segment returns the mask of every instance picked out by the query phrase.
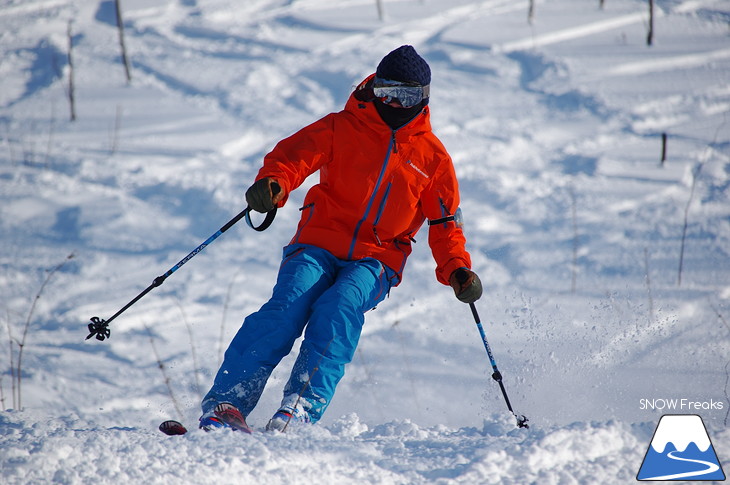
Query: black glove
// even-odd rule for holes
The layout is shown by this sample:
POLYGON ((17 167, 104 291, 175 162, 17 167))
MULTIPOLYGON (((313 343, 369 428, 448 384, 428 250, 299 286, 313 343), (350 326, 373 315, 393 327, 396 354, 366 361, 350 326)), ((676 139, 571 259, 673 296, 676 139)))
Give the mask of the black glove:
POLYGON ((267 177, 256 181, 247 191, 245 195, 246 200, 250 208, 255 211, 262 213, 266 213, 274 209, 275 205, 281 200, 284 194, 280 194, 281 188, 277 182, 272 179, 267 177))
POLYGON ((459 268, 452 273, 450 277, 450 284, 454 290, 456 297, 461 301, 465 303, 473 303, 481 297, 482 293, 482 285, 478 276, 471 270, 464 268, 459 268))

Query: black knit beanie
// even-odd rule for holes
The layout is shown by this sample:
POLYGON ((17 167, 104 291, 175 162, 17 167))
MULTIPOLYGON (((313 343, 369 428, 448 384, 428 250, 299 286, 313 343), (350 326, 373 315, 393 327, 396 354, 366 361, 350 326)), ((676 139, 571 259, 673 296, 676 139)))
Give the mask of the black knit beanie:
POLYGON ((381 61, 377 67, 376 76, 380 78, 394 81, 409 82, 416 82, 423 86, 429 85, 431 81, 431 71, 428 64, 416 51, 411 45, 403 45, 386 55, 381 61))

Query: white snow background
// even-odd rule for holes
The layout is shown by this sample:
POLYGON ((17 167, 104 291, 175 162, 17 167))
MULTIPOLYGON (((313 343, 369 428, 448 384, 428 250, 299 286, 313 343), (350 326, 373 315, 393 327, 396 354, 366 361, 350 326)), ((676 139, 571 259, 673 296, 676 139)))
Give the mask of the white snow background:
MULTIPOLYGON (((730 455, 728 384, 730 351, 730 3, 726 0, 656 0, 653 45, 647 46, 648 2, 627 0, 537 0, 532 24, 528 23, 526 0, 384 0, 382 21, 374 0, 121 0, 132 81, 125 82, 113 1, 1 0, 0 5, 0 361, 0 472, 3 483, 247 483, 510 484, 633 483, 661 414, 700 414, 727 474, 730 455), (402 284, 375 311, 369 312, 358 352, 321 424, 284 434, 203 433, 196 428, 200 400, 242 318, 268 300, 282 251, 293 233, 307 185, 295 192, 270 229, 258 234, 240 222, 113 322, 107 341, 85 340, 90 316, 109 317, 245 207, 244 194, 267 152, 282 138, 344 104, 354 85, 370 73, 385 54, 403 43, 414 45, 431 65, 433 127, 451 153, 460 182, 468 246, 486 291, 477 306, 514 409, 530 419, 531 429, 517 429, 496 383, 469 308, 437 281, 425 231, 420 232, 402 284), (155 428, 167 418, 181 419, 192 431, 183 437, 166 437, 155 428), (77 120, 70 122, 68 40, 70 25, 77 120), (662 133, 667 133, 666 162, 661 163, 662 133)), ((249 423, 261 430, 276 408, 293 359, 290 355, 276 371, 249 423)))

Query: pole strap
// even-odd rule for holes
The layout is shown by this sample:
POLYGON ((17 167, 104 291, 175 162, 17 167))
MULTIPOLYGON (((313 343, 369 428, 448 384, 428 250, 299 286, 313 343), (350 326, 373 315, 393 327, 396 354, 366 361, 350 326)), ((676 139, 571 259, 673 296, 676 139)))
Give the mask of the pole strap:
POLYGON ((267 212, 264 221, 260 225, 256 226, 253 223, 250 216, 251 209, 248 206, 245 212, 245 220, 248 226, 255 230, 260 232, 266 230, 273 222, 276 215, 277 209, 275 206, 271 211, 267 212))

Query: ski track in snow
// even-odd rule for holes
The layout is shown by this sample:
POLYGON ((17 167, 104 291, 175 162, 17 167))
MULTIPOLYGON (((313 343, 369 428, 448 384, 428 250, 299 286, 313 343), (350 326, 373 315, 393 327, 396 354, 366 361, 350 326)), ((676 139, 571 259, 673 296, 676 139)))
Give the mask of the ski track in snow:
MULTIPOLYGON (((304 483, 607 483, 632 483, 662 410, 641 409, 640 399, 676 398, 725 404, 721 409, 684 410, 702 415, 722 464, 728 462, 730 443, 727 421, 728 303, 730 296, 730 59, 727 3, 720 0, 657 0, 655 45, 646 47, 647 2, 632 0, 597 2, 558 0, 537 2, 534 23, 528 25, 526 4, 504 0, 384 0, 385 20, 380 21, 373 1, 277 0, 125 0, 122 4, 133 79, 127 86, 120 63, 113 2, 7 1, 0 6, 0 236, 5 251, 0 255, 0 363, 15 359, 25 320, 30 324, 23 355, 22 412, 14 410, 11 366, 1 367, 0 464, 4 483, 225 483, 233 480, 263 484, 304 483), (257 309, 269 296, 283 246, 291 236, 309 180, 294 194, 271 228, 260 235, 238 224, 112 323, 109 341, 84 341, 89 316, 108 317, 242 209, 243 193, 275 141, 342 105, 353 86, 372 71, 385 53, 403 43, 413 43, 433 68, 432 122, 453 157, 460 181, 469 249, 487 291, 477 305, 513 407, 530 418, 531 430, 516 429, 496 384, 469 310, 435 281, 425 231, 420 232, 402 284, 368 317, 358 352, 323 422, 287 435, 207 433, 194 430, 200 398, 243 316, 257 309), (66 34, 71 19, 78 121, 68 123, 66 34), (183 437, 165 437, 155 427, 167 418, 181 419, 192 431, 183 437), (668 133, 668 159, 660 164, 661 133, 668 133), (678 264, 686 215, 681 286, 678 264)), ((288 356, 277 369, 249 423, 261 429, 276 407, 294 357, 288 356)))
POLYGON ((718 49, 718 50, 706 53, 670 57, 653 61, 647 61, 631 63, 613 67, 607 71, 607 75, 614 76, 640 75, 678 69, 688 69, 700 67, 730 57, 730 49, 718 49))
POLYGON ((556 43, 585 37, 606 31, 620 28, 629 25, 645 21, 645 13, 636 13, 600 21, 590 24, 538 35, 530 38, 508 42, 503 44, 494 46, 493 50, 498 53, 515 51, 541 47, 556 43))

